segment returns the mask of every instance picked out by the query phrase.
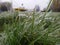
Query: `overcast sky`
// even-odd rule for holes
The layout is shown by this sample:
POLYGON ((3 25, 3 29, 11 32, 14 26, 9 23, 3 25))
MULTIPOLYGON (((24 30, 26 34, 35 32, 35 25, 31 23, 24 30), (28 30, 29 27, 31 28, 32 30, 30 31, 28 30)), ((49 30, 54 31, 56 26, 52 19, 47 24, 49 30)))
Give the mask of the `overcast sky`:
POLYGON ((49 0, 0 0, 3 2, 7 1, 12 2, 14 8, 19 7, 21 7, 22 2, 24 5, 23 6, 28 9, 32 9, 36 6, 34 5, 39 5, 42 11, 43 8, 46 8, 49 2, 49 0))

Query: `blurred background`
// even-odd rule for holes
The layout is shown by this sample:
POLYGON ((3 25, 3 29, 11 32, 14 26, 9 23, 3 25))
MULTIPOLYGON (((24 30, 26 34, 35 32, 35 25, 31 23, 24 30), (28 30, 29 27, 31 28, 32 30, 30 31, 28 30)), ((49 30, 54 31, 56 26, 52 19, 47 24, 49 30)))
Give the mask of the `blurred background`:
POLYGON ((2 2, 10 2, 12 4, 12 8, 24 8, 30 10, 31 10, 38 7, 41 9, 39 10, 42 10, 46 8, 50 0, 0 0, 0 4, 2 2))

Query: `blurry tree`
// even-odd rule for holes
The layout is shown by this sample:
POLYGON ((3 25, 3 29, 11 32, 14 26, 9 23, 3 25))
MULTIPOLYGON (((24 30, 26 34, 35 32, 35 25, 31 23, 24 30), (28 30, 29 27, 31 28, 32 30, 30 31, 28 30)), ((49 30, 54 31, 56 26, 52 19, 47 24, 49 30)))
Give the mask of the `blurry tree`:
POLYGON ((0 5, 0 11, 8 11, 12 9, 12 4, 9 2, 1 2, 0 5))
POLYGON ((53 0, 52 4, 50 8, 50 10, 52 10, 54 12, 60 12, 60 0, 53 0))
POLYGON ((34 11, 38 11, 36 12, 40 11, 40 9, 39 5, 36 5, 34 9, 36 10, 34 11))

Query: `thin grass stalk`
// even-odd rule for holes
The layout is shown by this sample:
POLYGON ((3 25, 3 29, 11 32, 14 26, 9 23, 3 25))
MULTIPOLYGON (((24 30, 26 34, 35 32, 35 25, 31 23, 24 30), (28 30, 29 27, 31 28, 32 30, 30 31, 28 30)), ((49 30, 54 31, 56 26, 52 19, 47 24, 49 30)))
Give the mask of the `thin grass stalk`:
MULTIPOLYGON (((46 12, 50 9, 50 5, 51 5, 53 0, 50 0, 50 1, 48 5, 47 9, 42 19, 41 23, 42 23, 44 19, 46 14, 48 13, 46 12)), ((40 36, 35 40, 30 43, 29 45, 33 45, 34 43, 35 42, 41 38, 43 36, 46 34, 47 34, 48 37, 48 33, 46 33, 44 35, 40 36)))
POLYGON ((49 4, 48 5, 44 15, 42 19, 42 21, 43 21, 47 13, 50 8, 51 4, 52 4, 53 0, 50 0, 49 4))

